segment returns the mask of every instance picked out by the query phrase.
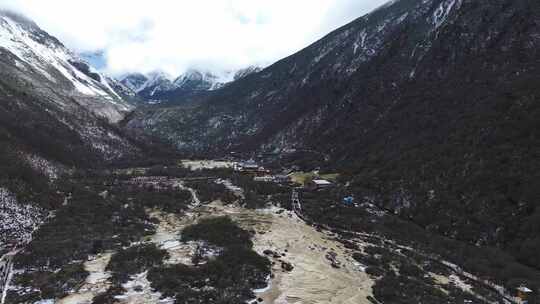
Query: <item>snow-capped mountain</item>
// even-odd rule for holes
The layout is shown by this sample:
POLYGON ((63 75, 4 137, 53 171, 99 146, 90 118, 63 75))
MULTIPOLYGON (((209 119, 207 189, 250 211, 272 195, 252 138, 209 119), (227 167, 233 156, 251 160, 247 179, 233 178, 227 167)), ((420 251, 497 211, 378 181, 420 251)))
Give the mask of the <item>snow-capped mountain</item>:
POLYGON ((159 71, 157 72, 153 72, 146 75, 139 73, 135 73, 129 74, 121 78, 120 82, 125 86, 129 88, 138 94, 142 98, 150 100, 159 99, 158 96, 162 93, 172 91, 177 87, 173 83, 173 77, 163 72, 159 71))
POLYGON ((233 78, 234 80, 235 81, 244 78, 248 76, 259 72, 262 71, 262 68, 258 66, 250 66, 239 70, 235 73, 233 78))
POLYGON ((148 77, 140 73, 133 73, 131 74, 125 75, 124 77, 120 78, 120 82, 125 86, 129 88, 133 91, 135 92, 139 92, 140 90, 145 84, 148 80, 148 77))
POLYGON ((163 72, 154 72, 146 75, 141 73, 135 73, 129 74, 121 78, 120 82, 125 86, 137 93, 141 97, 150 101, 161 101, 178 99, 186 96, 215 90, 221 88, 234 81, 238 80, 261 70, 259 67, 252 66, 236 71, 232 70, 216 73, 195 69, 189 69, 183 74, 175 78, 163 72))
POLYGON ((190 68, 187 72, 175 79, 174 84, 177 89, 184 90, 203 91, 216 89, 220 87, 225 83, 229 82, 229 79, 218 76, 209 72, 204 72, 190 68))
POLYGON ((157 93, 162 92, 173 90, 175 87, 172 80, 172 77, 166 73, 162 72, 154 72, 149 74, 148 74, 146 82, 139 88, 135 91, 144 96, 155 96, 157 93))
POLYGON ((12 146, 20 155, 30 154, 72 165, 81 162, 97 163, 99 161, 131 157, 139 153, 139 148, 132 143, 111 124, 121 121, 134 107, 122 97, 135 95, 130 89, 99 72, 64 46, 60 41, 41 29, 33 22, 24 17, 5 11, 0 11, 0 131, 4 139, 0 146, 12 146))
POLYGON ((118 86, 113 80, 103 75, 63 45, 59 40, 42 30, 33 22, 21 16, 5 11, 0 11, 0 49, 3 59, 11 62, 16 74, 25 76, 24 78, 33 82, 37 90, 46 91, 50 87, 55 87, 58 93, 80 99, 82 104, 96 114, 104 117, 113 122, 120 120, 126 112, 133 108, 112 88, 118 86))
POLYGON ((249 66, 249 67, 237 70, 228 70, 217 73, 207 71, 203 71, 195 69, 191 69, 182 75, 175 79, 174 84, 179 90, 190 91, 212 91, 223 87, 234 81, 238 80, 254 73, 261 71, 261 68, 256 66, 249 66))

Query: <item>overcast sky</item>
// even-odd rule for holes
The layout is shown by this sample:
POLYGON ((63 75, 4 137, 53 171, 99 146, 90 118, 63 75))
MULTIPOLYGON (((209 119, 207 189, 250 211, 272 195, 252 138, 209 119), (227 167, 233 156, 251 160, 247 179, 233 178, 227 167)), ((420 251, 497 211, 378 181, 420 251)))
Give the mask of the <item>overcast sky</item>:
POLYGON ((152 0, 0 0, 0 6, 22 13, 36 21, 41 27, 64 42, 69 47, 78 51, 89 51, 104 50, 107 63, 107 69, 110 73, 117 74, 135 71, 146 72, 162 70, 176 76, 189 68, 199 68, 214 71, 239 68, 251 65, 266 65, 298 51, 336 28, 349 22, 383 4, 387 0, 152 0))

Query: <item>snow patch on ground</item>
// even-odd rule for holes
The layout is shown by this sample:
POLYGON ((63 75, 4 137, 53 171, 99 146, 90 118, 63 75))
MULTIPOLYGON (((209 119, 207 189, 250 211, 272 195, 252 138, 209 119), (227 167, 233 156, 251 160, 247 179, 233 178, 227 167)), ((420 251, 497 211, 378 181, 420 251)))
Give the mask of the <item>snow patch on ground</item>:
POLYGON ((146 270, 145 272, 132 276, 130 281, 129 281, 121 286, 127 291, 122 295, 114 297, 119 303, 124 304, 171 304, 175 302, 175 299, 169 298, 161 299, 162 295, 160 292, 155 291, 151 288, 151 284, 147 277, 148 273, 146 270))
POLYGON ((40 172, 44 175, 48 177, 50 181, 54 181, 58 179, 60 172, 59 166, 54 164, 54 163, 37 155, 27 155, 26 158, 27 161, 33 169, 40 172))
POLYGON ((106 268, 112 258, 113 252, 109 252, 90 257, 88 261, 84 263, 84 268, 89 274, 84 283, 76 292, 65 297, 56 302, 58 304, 88 304, 92 303, 93 298, 98 295, 107 291, 111 284, 109 280, 111 276, 110 272, 106 271, 106 268))
POLYGON ((227 180, 219 179, 215 181, 215 183, 220 184, 224 186, 234 194, 234 195, 243 200, 245 197, 244 190, 241 188, 232 184, 233 183, 229 180, 227 180))
POLYGON ((193 203, 191 205, 192 208, 200 205, 201 203, 201 202, 196 192, 193 188, 187 187, 181 182, 179 182, 175 184, 175 186, 182 190, 184 190, 190 192, 192 196, 192 201, 193 203))
POLYGON ((44 300, 41 300, 37 302, 33 303, 36 304, 55 304, 55 300, 53 299, 48 299, 44 300))
POLYGON ((234 164, 233 162, 227 161, 202 160, 183 160, 182 163, 183 166, 193 171, 205 169, 215 169, 232 168, 234 164))
POLYGON ((47 212, 43 209, 29 203, 22 203, 18 202, 14 194, 4 188, 0 187, 0 253, 6 251, 29 241, 34 230, 41 225, 47 216, 47 212))
POLYGON ((456 3, 456 0, 449 0, 451 1, 447 1, 441 2, 441 3, 434 13, 433 12, 432 22, 435 26, 435 29, 439 28, 446 20, 456 3))
POLYGON ((182 217, 174 214, 167 214, 158 211, 150 213, 152 217, 158 219, 159 223, 155 234, 150 237, 150 241, 160 248, 167 251, 170 257, 164 262, 167 264, 178 264, 193 265, 192 259, 198 253, 203 259, 210 259, 220 254, 222 249, 214 246, 210 246, 204 242, 196 241, 185 242, 181 241, 181 233, 184 228, 196 222, 198 218, 194 213, 188 213, 182 217))

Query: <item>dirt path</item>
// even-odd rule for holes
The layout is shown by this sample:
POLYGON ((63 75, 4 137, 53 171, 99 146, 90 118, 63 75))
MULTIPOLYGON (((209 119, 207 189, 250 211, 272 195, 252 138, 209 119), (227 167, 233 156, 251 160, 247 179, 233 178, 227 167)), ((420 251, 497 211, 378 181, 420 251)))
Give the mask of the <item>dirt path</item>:
POLYGON ((189 207, 194 208, 200 205, 201 203, 201 202, 195 190, 192 188, 185 186, 184 183, 180 182, 176 182, 178 183, 175 183, 175 187, 177 187, 182 190, 189 191, 192 196, 193 204, 189 207))
POLYGON ((219 179, 215 181, 215 182, 224 186, 229 190, 237 197, 241 199, 245 199, 245 197, 244 190, 241 188, 237 186, 233 185, 231 181, 227 179, 226 180, 220 179, 219 179))
POLYGON ((184 167, 189 168, 192 170, 209 169, 233 168, 234 163, 229 161, 225 161, 205 160, 182 160, 181 162, 184 167))
POLYGON ((92 299, 99 294, 105 292, 111 285, 108 279, 109 279, 111 274, 105 270, 113 254, 111 251, 106 253, 100 254, 88 261, 84 263, 84 268, 89 274, 81 288, 75 293, 67 296, 59 300, 56 304, 81 304, 92 303, 92 299))

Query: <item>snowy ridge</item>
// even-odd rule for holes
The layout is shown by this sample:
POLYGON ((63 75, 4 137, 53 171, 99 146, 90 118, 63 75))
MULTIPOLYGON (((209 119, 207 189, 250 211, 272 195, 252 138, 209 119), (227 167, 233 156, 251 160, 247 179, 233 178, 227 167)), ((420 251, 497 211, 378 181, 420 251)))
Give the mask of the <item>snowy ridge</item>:
POLYGON ((25 156, 25 159, 30 166, 36 171, 39 172, 45 176, 51 181, 56 181, 59 177, 63 170, 62 165, 54 163, 36 154, 29 154, 25 156))
POLYGON ((220 87, 225 83, 232 81, 231 73, 229 72, 222 73, 222 75, 218 76, 209 72, 203 72, 196 70, 191 69, 186 72, 186 73, 177 78, 174 82, 175 86, 179 88, 190 88, 194 90, 214 90, 220 87))
POLYGON ((148 77, 146 82, 141 86, 134 90, 138 93, 148 89, 151 90, 150 96, 156 95, 156 92, 162 91, 166 91, 174 89, 175 87, 169 75, 163 72, 153 72, 155 73, 150 73, 148 77))
POLYGON ((131 108, 113 88, 116 84, 111 84, 109 79, 91 67, 84 61, 69 50, 56 39, 40 29, 37 25, 30 21, 11 13, 0 11, 0 52, 8 51, 12 56, 15 65, 23 74, 41 77, 37 81, 48 81, 56 88, 62 89, 73 97, 90 98, 97 100, 104 106, 110 105, 120 112, 129 111, 131 108))
POLYGON ((432 24, 434 24, 436 30, 437 29, 445 22, 453 8, 457 5, 457 7, 461 7, 461 0, 448 0, 450 1, 445 1, 441 2, 437 9, 435 11, 432 18, 432 24))
POLYGON ((213 72, 194 69, 189 69, 183 74, 175 78, 168 74, 161 71, 152 72, 148 74, 134 73, 126 75, 120 79, 120 83, 145 98, 152 100, 163 98, 163 94, 176 91, 187 92, 210 91, 219 89, 234 81, 241 79, 251 74, 259 72, 261 69, 255 66, 251 66, 246 68, 238 70, 226 70, 219 72, 213 72))
POLYGON ((140 92, 142 87, 145 86, 148 81, 148 77, 142 74, 138 73, 133 73, 135 74, 130 74, 120 78, 120 83, 122 84, 133 91, 137 93, 140 92))

